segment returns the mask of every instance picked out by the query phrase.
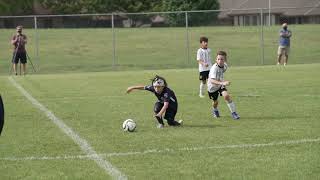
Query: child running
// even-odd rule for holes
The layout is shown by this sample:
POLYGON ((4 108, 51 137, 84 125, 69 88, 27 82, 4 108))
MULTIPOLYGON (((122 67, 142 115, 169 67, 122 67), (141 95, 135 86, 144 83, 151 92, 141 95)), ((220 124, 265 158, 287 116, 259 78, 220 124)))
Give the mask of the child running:
POLYGON ((223 51, 218 51, 217 54, 216 58, 216 62, 212 67, 210 70, 208 82, 208 90, 209 98, 213 100, 212 105, 213 106, 212 113, 214 117, 219 118, 220 116, 218 109, 218 95, 223 96, 225 101, 226 101, 228 107, 231 112, 232 117, 236 120, 240 119, 240 116, 237 114, 235 105, 230 96, 226 88, 226 86, 230 86, 230 81, 224 80, 224 74, 228 67, 226 63, 225 63, 227 59, 227 53, 223 51))

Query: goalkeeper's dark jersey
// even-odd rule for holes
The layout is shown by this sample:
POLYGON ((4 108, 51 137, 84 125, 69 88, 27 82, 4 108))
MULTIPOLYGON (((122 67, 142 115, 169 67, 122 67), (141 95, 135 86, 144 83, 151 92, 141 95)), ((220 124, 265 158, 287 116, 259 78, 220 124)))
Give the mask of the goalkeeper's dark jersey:
POLYGON ((153 92, 158 99, 158 100, 160 103, 169 102, 169 107, 173 107, 177 108, 178 104, 178 102, 174 92, 169 88, 168 87, 164 87, 164 88, 161 94, 156 93, 156 92, 153 86, 149 85, 150 86, 145 86, 144 89, 148 91, 153 92))

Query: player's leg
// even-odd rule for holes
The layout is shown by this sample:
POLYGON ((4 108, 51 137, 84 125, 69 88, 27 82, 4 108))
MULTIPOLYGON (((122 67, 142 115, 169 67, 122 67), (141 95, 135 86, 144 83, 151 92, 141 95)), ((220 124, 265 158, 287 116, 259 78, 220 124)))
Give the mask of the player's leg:
POLYGON ((27 58, 26 53, 22 53, 21 52, 20 61, 22 65, 23 69, 22 73, 23 71, 23 76, 24 74, 25 76, 26 72, 27 58))
POLYGON ((205 78, 204 80, 201 80, 200 85, 200 90, 199 95, 202 99, 204 96, 206 82, 205 78))
POLYGON ((19 63, 13 63, 13 71, 16 76, 17 74, 17 64, 19 63))
POLYGON ((177 112, 177 107, 169 107, 166 111, 164 118, 165 119, 166 119, 169 126, 180 126, 182 124, 182 120, 179 120, 179 122, 175 120, 175 116, 177 112))
POLYGON ((22 63, 23 71, 23 75, 27 74, 26 73, 26 63, 22 63))
MULTIPOLYGON (((158 101, 157 101, 154 106, 154 111, 155 115, 158 114, 161 110, 163 106, 163 104, 158 101)), ((156 119, 158 123, 157 127, 160 128, 162 128, 164 125, 163 118, 161 117, 155 116, 156 119)))
POLYGON ((290 47, 286 47, 285 50, 284 54, 285 54, 284 65, 285 67, 288 61, 289 49, 289 48, 290 47))
POLYGON ((220 114, 218 108, 218 103, 219 105, 218 97, 219 93, 220 92, 216 91, 212 93, 208 92, 209 98, 212 99, 212 113, 213 117, 218 118, 220 117, 220 114))
POLYGON ((222 91, 221 93, 225 100, 230 111, 233 118, 233 119, 238 120, 236 119, 240 119, 240 117, 237 113, 236 111, 236 107, 229 94, 227 90, 222 91))
POLYGON ((17 65, 19 61, 19 57, 18 57, 16 52, 14 52, 13 55, 12 62, 12 66, 14 74, 17 75, 17 65))
POLYGON ((277 55, 278 55, 277 58, 277 65, 280 65, 281 63, 282 53, 282 49, 279 45, 277 55))
POLYGON ((200 72, 199 77, 200 82, 199 93, 199 97, 203 98, 204 96, 206 81, 205 72, 203 71, 204 72, 200 72))

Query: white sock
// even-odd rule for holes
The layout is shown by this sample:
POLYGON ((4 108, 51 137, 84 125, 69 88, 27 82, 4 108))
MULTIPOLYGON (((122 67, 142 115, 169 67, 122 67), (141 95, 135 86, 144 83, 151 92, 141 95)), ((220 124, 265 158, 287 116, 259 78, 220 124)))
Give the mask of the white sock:
POLYGON ((205 83, 204 85, 202 81, 201 80, 200 87, 200 91, 199 95, 204 95, 204 93, 205 83))
POLYGON ((228 102, 227 105, 231 113, 236 112, 236 108, 234 103, 233 102, 232 100, 229 104, 228 102))

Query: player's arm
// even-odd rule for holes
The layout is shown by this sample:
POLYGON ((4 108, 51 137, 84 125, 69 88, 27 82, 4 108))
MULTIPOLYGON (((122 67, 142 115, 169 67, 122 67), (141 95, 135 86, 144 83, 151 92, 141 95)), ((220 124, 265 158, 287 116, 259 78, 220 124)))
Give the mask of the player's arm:
POLYGON ((285 37, 283 38, 287 37, 287 33, 283 31, 280 31, 280 37, 285 37))
POLYGON ((159 113, 154 116, 160 117, 163 117, 163 115, 168 107, 169 106, 169 102, 164 102, 164 104, 162 108, 159 113))
POLYGON ((145 86, 141 85, 135 85, 137 86, 132 86, 128 87, 126 93, 129 93, 133 91, 134 90, 144 90, 145 86))
POLYGON ((27 36, 25 35, 24 34, 23 39, 24 44, 27 44, 27 36))
POLYGON ((230 81, 221 81, 214 79, 211 78, 210 81, 210 83, 214 84, 219 85, 227 86, 230 85, 230 81))
POLYGON ((288 31, 287 36, 287 37, 291 37, 292 35, 291 31, 288 31))
POLYGON ((206 64, 204 60, 202 60, 202 56, 203 57, 201 52, 199 49, 197 53, 197 58, 198 64, 202 65, 202 66, 206 67, 208 66, 207 62, 206 64))
POLYGON ((196 61, 199 61, 197 62, 203 66, 208 67, 208 64, 204 62, 204 60, 199 59, 196 61))
POLYGON ((14 45, 15 45, 18 40, 18 37, 17 36, 13 36, 11 40, 11 44, 14 45))

